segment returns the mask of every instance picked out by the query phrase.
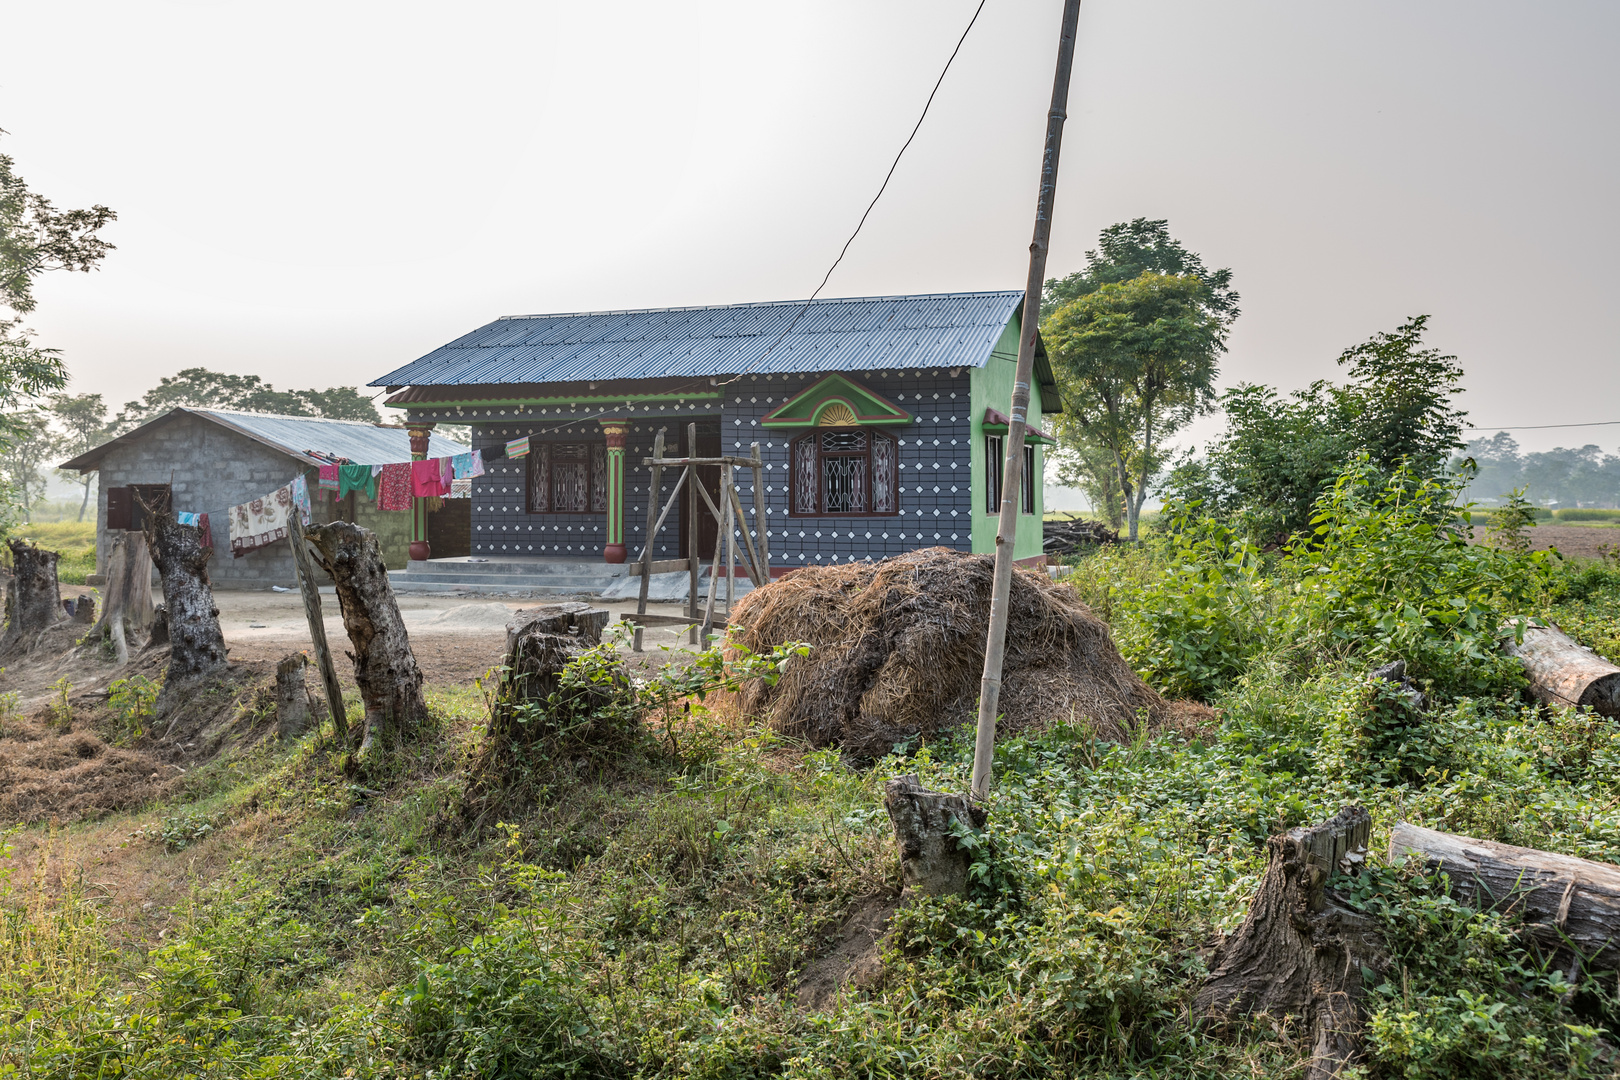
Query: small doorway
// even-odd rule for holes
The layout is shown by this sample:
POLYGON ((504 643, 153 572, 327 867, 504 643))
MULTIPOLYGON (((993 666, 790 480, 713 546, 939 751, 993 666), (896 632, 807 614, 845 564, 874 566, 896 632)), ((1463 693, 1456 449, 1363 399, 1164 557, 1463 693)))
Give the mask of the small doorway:
MULTIPOLYGON (((717 457, 721 455, 721 427, 720 420, 697 421, 695 452, 689 453, 679 448, 673 456, 717 457)), ((712 558, 719 529, 713 515, 700 498, 697 510, 696 540, 698 557, 703 561, 712 558)), ((679 558, 689 558, 692 524, 689 520, 691 509, 691 500, 683 490, 679 508, 679 558)), ((697 467, 695 475, 718 507, 720 496, 720 465, 697 467)), ((680 422, 678 427, 676 446, 680 448, 686 437, 686 422, 680 422)))

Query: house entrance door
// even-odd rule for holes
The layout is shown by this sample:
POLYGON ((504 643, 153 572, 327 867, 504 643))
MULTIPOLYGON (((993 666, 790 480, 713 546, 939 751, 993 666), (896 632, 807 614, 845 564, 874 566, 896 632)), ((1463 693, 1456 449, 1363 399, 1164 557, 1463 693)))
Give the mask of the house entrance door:
MULTIPOLYGON (((718 524, 700 496, 697 509, 697 554, 701 561, 712 559, 718 531, 718 524)), ((677 456, 717 457, 721 454, 721 426, 719 420, 697 421, 697 435, 695 452, 689 454, 683 449, 677 456)), ((683 490, 679 505, 680 519, 680 541, 679 558, 689 557, 692 526, 689 520, 690 500, 683 490)), ((720 497, 720 466, 700 466, 693 472, 718 507, 720 497)), ((680 442, 684 443, 686 435, 686 424, 681 422, 678 426, 680 442)))

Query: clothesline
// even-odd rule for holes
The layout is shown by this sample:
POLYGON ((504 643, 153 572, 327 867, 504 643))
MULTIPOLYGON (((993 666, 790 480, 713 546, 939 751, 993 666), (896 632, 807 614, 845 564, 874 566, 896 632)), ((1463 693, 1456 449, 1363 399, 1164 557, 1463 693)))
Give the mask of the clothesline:
MULTIPOLYGON (((359 491, 375 501, 380 511, 405 511, 413 508, 415 498, 471 498, 471 479, 485 474, 485 462, 527 456, 530 451, 528 436, 485 451, 377 465, 349 462, 344 459, 317 466, 319 490, 334 492, 337 499, 359 491)), ((311 510, 307 480, 301 473, 280 488, 227 510, 232 557, 239 557, 289 537, 291 515, 296 511, 306 526, 311 522, 311 510)), ((204 547, 212 547, 210 513, 206 512, 176 512, 178 524, 199 529, 204 547)))

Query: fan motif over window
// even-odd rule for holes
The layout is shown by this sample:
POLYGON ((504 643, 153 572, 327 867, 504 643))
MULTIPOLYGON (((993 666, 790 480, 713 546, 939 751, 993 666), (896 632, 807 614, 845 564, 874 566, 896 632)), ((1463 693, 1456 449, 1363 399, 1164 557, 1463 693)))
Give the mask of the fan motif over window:
POLYGON ((804 515, 845 515, 890 514, 898 512, 896 442, 884 432, 856 427, 819 427, 793 441, 793 513, 804 515))

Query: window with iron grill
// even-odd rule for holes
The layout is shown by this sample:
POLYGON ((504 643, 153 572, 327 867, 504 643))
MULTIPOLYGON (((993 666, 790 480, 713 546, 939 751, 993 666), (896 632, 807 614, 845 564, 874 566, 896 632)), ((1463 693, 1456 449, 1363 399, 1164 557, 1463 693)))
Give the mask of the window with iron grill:
POLYGON ((528 461, 528 513, 603 513, 607 512, 606 469, 606 443, 555 443, 533 442, 528 461))
POLYGON ((793 443, 791 512, 796 515, 889 515, 898 513, 898 475, 896 441, 883 432, 860 428, 818 428, 797 438, 793 443))

